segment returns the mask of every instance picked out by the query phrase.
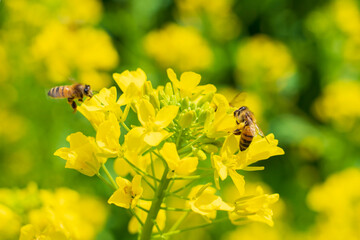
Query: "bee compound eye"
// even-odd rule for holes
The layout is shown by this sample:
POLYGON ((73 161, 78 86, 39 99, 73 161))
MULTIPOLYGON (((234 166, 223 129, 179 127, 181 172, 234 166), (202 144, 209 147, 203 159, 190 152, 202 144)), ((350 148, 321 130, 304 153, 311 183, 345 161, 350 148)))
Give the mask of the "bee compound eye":
POLYGON ((85 85, 84 92, 86 94, 90 93, 89 92, 90 86, 89 85, 85 85))

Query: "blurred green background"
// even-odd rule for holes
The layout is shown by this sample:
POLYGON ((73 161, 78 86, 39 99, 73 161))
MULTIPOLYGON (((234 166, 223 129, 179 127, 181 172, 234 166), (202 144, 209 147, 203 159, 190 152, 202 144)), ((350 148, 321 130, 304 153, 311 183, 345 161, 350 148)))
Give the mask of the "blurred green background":
MULTIPOLYGON (((17 0, 1 0, 0 6, 0 188, 24 188, 31 182, 36 182, 39 188, 52 189, 65 186, 83 193, 97 195, 105 202, 111 193, 95 178, 89 178, 75 171, 63 168, 66 162, 52 155, 57 149, 67 145, 66 136, 79 130, 89 136, 95 133, 90 124, 80 113, 73 114, 66 100, 54 100, 47 97, 47 91, 54 86, 72 84, 72 80, 90 84, 96 90, 114 85, 111 73, 142 68, 155 86, 167 82, 166 69, 171 66, 178 74, 184 71, 193 71, 202 75, 202 83, 212 83, 230 99, 238 92, 247 92, 245 103, 253 110, 264 133, 274 133, 286 154, 264 162, 265 171, 248 174, 251 181, 264 182, 272 192, 280 193, 281 201, 275 209, 274 229, 257 223, 239 227, 224 225, 219 232, 214 228, 198 234, 199 239, 360 239, 360 168, 360 6, 357 0, 321 0, 317 1, 273 0, 179 0, 175 1, 165 0, 41 0, 37 1, 17 0), (342 233, 333 233, 335 227, 342 233)), ((111 211, 107 224, 97 239, 118 239, 120 232, 124 239, 136 239, 134 235, 125 234, 129 217, 126 212, 113 206, 108 206, 111 211)))

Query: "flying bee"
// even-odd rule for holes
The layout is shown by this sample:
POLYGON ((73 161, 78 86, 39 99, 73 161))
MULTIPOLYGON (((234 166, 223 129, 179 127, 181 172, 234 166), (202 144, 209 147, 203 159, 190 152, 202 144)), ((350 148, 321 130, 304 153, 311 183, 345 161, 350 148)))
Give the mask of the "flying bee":
POLYGON ((69 104, 70 104, 74 111, 75 114, 77 107, 77 105, 75 101, 77 98, 79 102, 83 102, 83 96, 87 96, 91 98, 93 95, 90 85, 86 85, 77 83, 72 85, 58 86, 53 88, 49 90, 48 95, 49 96, 53 98, 67 98, 69 104))
POLYGON ((236 122, 238 125, 238 127, 234 132, 235 135, 241 135, 239 145, 240 151, 243 151, 247 149, 251 143, 254 137, 258 134, 261 136, 266 138, 261 130, 258 126, 256 122, 256 120, 253 113, 245 106, 243 106, 238 109, 234 111, 234 117, 236 118, 236 122))

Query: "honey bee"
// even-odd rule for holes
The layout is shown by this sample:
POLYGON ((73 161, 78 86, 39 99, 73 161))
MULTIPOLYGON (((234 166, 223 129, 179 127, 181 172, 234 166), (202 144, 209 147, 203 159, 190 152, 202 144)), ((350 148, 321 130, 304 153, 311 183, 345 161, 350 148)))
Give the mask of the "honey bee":
POLYGON ((266 138, 261 130, 256 123, 256 120, 253 113, 245 106, 243 106, 238 109, 234 111, 234 117, 236 118, 236 122, 238 125, 238 127, 234 132, 235 135, 241 135, 239 145, 240 151, 243 151, 247 149, 251 143, 254 137, 258 134, 261 136, 266 138))
POLYGON ((58 86, 53 88, 49 90, 48 95, 49 96, 53 98, 67 98, 69 104, 70 104, 74 111, 75 114, 77 107, 77 105, 75 101, 77 98, 79 102, 83 102, 83 96, 87 96, 91 98, 93 95, 90 85, 86 85, 77 83, 72 85, 58 86))

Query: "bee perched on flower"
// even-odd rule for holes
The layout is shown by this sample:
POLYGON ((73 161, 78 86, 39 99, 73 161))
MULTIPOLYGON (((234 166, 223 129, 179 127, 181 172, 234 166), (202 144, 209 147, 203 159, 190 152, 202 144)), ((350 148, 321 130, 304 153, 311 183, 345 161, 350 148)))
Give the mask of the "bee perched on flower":
MULTIPOLYGON (((115 87, 102 90, 80 106, 79 111, 91 122, 96 132, 96 137, 87 137, 80 132, 69 136, 70 148, 62 148, 54 153, 67 161, 66 167, 73 168, 88 176, 95 175, 115 191, 107 202, 130 210, 134 217, 129 226, 130 232, 139 232, 139 238, 143 240, 155 237, 163 237, 185 230, 182 223, 187 220, 190 212, 196 213, 208 219, 207 224, 216 219, 217 211, 229 212, 227 220, 237 225, 240 219, 246 218, 250 221, 259 221, 272 225, 272 212, 268 206, 277 201, 278 195, 264 195, 259 189, 257 197, 245 195, 245 179, 240 171, 253 170, 263 170, 258 166, 250 166, 255 162, 267 159, 272 156, 284 154, 273 134, 266 136, 268 141, 256 135, 245 151, 239 150, 240 138, 232 133, 237 127, 234 110, 223 95, 218 93, 216 87, 211 84, 200 85, 201 75, 191 72, 183 72, 179 78, 171 68, 166 71, 170 80, 163 86, 153 88, 145 73, 140 69, 112 75, 123 92, 118 99, 115 87), (222 199, 221 194, 220 179, 225 180, 227 176, 231 178, 241 197, 241 201, 227 202, 222 199), (175 221, 165 220, 166 212, 183 211, 184 215, 175 221), (117 175, 115 180, 108 163, 108 158, 116 158, 113 167, 117 175), (173 203, 174 197, 183 202, 181 209, 173 203), (127 118, 131 111, 137 116, 137 122, 127 118), (265 210, 267 215, 261 215, 265 210), (253 213, 257 217, 250 217, 253 213)), ((204 227, 204 223, 190 228, 204 227)))

